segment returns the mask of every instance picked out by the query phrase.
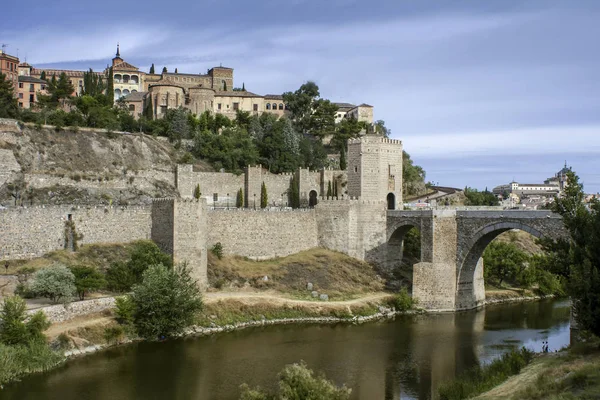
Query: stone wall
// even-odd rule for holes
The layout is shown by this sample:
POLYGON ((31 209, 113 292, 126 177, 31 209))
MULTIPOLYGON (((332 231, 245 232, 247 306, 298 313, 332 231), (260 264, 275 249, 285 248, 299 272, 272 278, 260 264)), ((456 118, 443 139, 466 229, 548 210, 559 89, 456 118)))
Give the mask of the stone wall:
POLYGON ((107 297, 105 298, 101 298, 81 301, 64 304, 60 304, 32 309, 28 310, 28 314, 33 314, 41 310, 47 317, 50 322, 57 323, 69 320, 81 316, 104 311, 113 308, 115 304, 115 297, 107 297))
POLYGON ((14 259, 38 257, 50 251, 63 249, 65 244, 65 224, 69 217, 74 221, 76 233, 83 235, 78 244, 101 243, 119 243, 142 239, 149 239, 151 228, 151 207, 81 207, 55 206, 45 207, 41 206, 28 208, 15 208, 0 210, 0 259, 14 259))
POLYGON ((244 256, 255 259, 265 259, 289 255, 318 246, 317 235, 317 225, 315 215, 315 210, 292 210, 274 211, 243 209, 209 211, 208 248, 212 247, 215 243, 219 242, 223 245, 224 253, 244 256))
POLYGON ((229 194, 229 206, 234 207, 238 190, 244 188, 244 175, 236 175, 231 173, 209 172, 197 172, 193 171, 192 165, 183 165, 181 164, 177 166, 177 187, 182 198, 192 198, 194 193, 195 188, 199 183, 202 196, 206 201, 209 206, 216 206, 227 207, 227 194, 229 194), (214 194, 217 194, 217 202, 213 202, 214 194))
MULTIPOLYGON (((20 172, 21 168, 14 155, 12 150, 0 148, 0 186, 1 186, 8 181, 13 179, 13 174, 20 172)), ((3 144, 0 138, 0 146, 3 144)))

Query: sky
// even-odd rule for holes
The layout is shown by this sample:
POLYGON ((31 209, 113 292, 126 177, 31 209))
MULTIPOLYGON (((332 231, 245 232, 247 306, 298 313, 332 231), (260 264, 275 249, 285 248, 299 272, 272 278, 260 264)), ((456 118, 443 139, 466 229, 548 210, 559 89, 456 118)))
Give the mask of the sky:
POLYGON ((522 183, 540 183, 563 167, 565 161, 578 173, 588 193, 600 192, 600 56, 600 1, 594 0, 467 0, 439 1, 389 0, 238 0, 152 1, 104 0, 102 4, 71 0, 56 0, 52 3, 30 0, 26 3, 12 1, 4 6, 5 15, 22 15, 25 6, 28 18, 5 18, 0 26, 0 42, 8 44, 7 51, 41 68, 103 69, 112 59, 119 41, 122 58, 146 71, 153 62, 159 72, 163 66, 180 72, 205 73, 208 68, 220 65, 234 68, 235 84, 260 95, 294 90, 310 79, 319 85, 322 97, 333 101, 373 104, 375 119, 384 120, 393 138, 400 139, 413 160, 427 171, 426 179, 443 186, 489 188, 515 180, 522 183))

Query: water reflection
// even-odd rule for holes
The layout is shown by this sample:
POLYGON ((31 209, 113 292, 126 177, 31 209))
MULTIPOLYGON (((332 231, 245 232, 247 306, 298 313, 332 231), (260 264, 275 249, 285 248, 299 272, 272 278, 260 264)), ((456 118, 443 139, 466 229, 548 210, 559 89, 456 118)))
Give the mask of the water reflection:
POLYGON ((284 365, 304 359, 312 369, 322 371, 337 383, 344 383, 353 388, 353 399, 428 399, 441 382, 480 362, 487 362, 513 347, 525 346, 540 351, 542 341, 549 340, 551 352, 569 343, 569 302, 545 301, 534 303, 492 306, 476 312, 400 317, 393 321, 366 324, 362 326, 341 325, 329 326, 277 326, 247 330, 205 338, 195 338, 159 343, 144 343, 108 351, 74 361, 55 371, 26 378, 0 392, 0 399, 38 399, 91 400, 144 398, 149 399, 236 399, 239 395, 239 385, 244 382, 272 389, 276 387, 276 375, 284 365))

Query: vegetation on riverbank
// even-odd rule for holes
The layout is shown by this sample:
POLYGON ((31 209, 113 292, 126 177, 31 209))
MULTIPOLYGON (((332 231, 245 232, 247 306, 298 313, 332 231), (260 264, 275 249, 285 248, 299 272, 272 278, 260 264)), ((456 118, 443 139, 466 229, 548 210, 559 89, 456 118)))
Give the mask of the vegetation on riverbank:
POLYGON ((511 376, 519 373, 523 367, 527 365, 532 361, 534 353, 526 348, 517 351, 513 351, 504 354, 499 358, 484 366, 476 366, 467 371, 451 381, 443 384, 438 388, 439 400, 458 400, 470 398, 483 392, 503 382, 511 376))

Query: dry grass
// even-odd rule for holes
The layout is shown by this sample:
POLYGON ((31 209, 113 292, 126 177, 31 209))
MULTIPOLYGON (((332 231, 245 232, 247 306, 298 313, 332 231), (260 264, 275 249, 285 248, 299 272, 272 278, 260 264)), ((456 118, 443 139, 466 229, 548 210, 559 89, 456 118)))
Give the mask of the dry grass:
POLYGON ((84 245, 79 248, 77 252, 73 252, 65 250, 59 250, 48 253, 41 257, 27 260, 10 260, 8 272, 2 266, 0 274, 15 274, 20 267, 31 267, 37 270, 51 265, 55 263, 61 263, 68 266, 79 265, 84 265, 94 267, 104 272, 113 262, 121 261, 126 262, 129 258, 135 242, 123 244, 98 244, 84 245))
POLYGON ((321 248, 316 248, 281 258, 263 261, 253 261, 246 258, 235 256, 225 256, 220 260, 215 256, 209 253, 208 272, 209 284, 214 288, 237 288, 250 287, 261 290, 269 289, 291 294, 297 297, 306 298, 310 297, 310 292, 306 289, 309 282, 313 284, 313 290, 328 294, 330 298, 342 299, 366 293, 377 292, 383 290, 384 282, 377 275, 372 266, 364 262, 352 258, 344 254, 321 248), (267 282, 262 278, 268 277, 267 282))
POLYGON ((543 253, 542 249, 536 242, 536 238, 532 235, 527 232, 518 230, 511 230, 501 234, 493 240, 496 241, 506 243, 511 243, 515 245, 518 249, 528 254, 539 254, 543 253))

